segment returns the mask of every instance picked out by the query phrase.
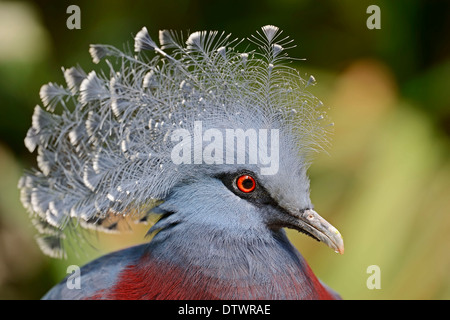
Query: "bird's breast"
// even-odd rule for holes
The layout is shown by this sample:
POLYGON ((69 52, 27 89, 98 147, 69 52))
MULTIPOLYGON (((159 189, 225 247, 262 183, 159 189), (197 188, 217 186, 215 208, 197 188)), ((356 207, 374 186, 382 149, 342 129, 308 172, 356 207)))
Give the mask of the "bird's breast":
POLYGON ((182 265, 154 258, 151 253, 145 253, 137 263, 128 266, 120 273, 114 286, 108 291, 98 292, 90 298, 97 299, 125 299, 138 300, 142 299, 177 300, 185 300, 241 299, 334 299, 333 295, 325 289, 306 263, 303 269, 297 271, 287 268, 277 272, 270 272, 266 269, 257 274, 258 270, 251 270, 248 265, 244 267, 236 265, 236 269, 218 270, 211 270, 206 266, 201 267, 188 264, 182 265))

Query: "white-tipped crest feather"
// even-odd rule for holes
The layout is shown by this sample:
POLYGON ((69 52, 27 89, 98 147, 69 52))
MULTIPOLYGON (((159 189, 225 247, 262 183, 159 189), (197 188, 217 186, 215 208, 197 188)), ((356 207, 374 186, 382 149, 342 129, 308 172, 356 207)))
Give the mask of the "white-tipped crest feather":
POLYGON ((68 87, 74 95, 75 94, 77 93, 82 82, 87 76, 86 74, 81 68, 77 67, 72 67, 68 69, 62 69, 64 74, 64 77, 68 87))
POLYGON ((91 56, 94 63, 97 64, 106 56, 110 55, 111 53, 107 46, 101 45, 90 45, 89 52, 91 56))
POLYGON ((267 25, 263 27, 262 28, 263 32, 266 37, 268 42, 270 43, 273 41, 277 34, 279 30, 279 28, 275 26, 271 25, 267 25))
POLYGON ((135 37, 135 45, 134 47, 136 52, 139 52, 143 50, 154 50, 158 48, 156 44, 151 38, 149 35, 146 27, 143 27, 137 34, 135 37))

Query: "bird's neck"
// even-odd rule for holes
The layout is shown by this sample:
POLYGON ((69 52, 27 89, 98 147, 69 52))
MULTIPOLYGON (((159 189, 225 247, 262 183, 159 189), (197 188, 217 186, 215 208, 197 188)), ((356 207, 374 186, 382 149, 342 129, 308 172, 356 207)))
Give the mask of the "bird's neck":
POLYGON ((178 299, 316 299, 332 297, 315 276, 303 258, 289 242, 283 230, 271 231, 266 238, 256 237, 250 230, 247 235, 238 237, 235 233, 227 233, 223 230, 183 230, 181 225, 162 231, 150 242, 147 252, 136 265, 129 269, 122 279, 134 283, 141 282, 144 287, 139 295, 145 292, 145 298, 178 299))

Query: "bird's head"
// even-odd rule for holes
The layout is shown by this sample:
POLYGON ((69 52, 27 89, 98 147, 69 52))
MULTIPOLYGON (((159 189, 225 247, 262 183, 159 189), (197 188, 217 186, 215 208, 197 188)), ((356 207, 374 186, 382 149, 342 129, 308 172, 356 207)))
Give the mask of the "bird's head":
POLYGON ((67 88, 51 83, 41 87, 40 96, 47 111, 37 106, 25 142, 30 152, 37 148, 39 168, 24 175, 19 184, 23 204, 30 212, 42 237, 40 243, 45 252, 55 256, 62 255, 60 241, 63 229, 74 219, 86 227, 103 228, 107 216, 135 215, 142 220, 158 201, 163 202, 157 207, 164 212, 180 212, 185 219, 218 229, 234 226, 236 230, 293 228, 325 243, 337 252, 343 253, 343 241, 339 232, 315 212, 310 200, 307 170, 311 162, 311 155, 321 150, 327 142, 328 121, 322 103, 305 89, 315 81, 312 76, 305 82, 289 64, 292 60, 286 54, 292 43, 276 26, 265 26, 245 45, 246 40, 231 39, 231 35, 215 32, 194 32, 186 39, 173 31, 159 31, 159 46, 152 40, 145 27, 135 36, 135 55, 130 55, 108 45, 91 45, 90 52, 96 64, 105 57, 115 57, 114 63, 107 59, 109 74, 86 73, 79 67, 64 70, 67 88), (143 54, 147 50, 155 54, 143 54))
MULTIPOLYGON (((294 229, 324 243, 335 251, 342 254, 344 250, 343 240, 339 231, 317 213, 313 208, 310 198, 309 180, 307 176, 307 167, 304 160, 300 156, 292 143, 293 139, 285 131, 281 131, 281 135, 276 135, 276 148, 272 142, 271 154, 278 163, 272 165, 277 170, 263 170, 270 168, 267 164, 257 163, 225 164, 226 157, 218 164, 189 164, 191 173, 172 188, 165 200, 156 210, 172 215, 171 218, 156 224, 151 230, 152 231, 183 221, 192 223, 200 226, 205 230, 224 230, 225 232, 244 235, 253 232, 260 235, 272 230, 276 231, 285 227, 294 229)), ((234 150, 224 144, 224 153, 231 152, 237 153, 235 144, 234 150)), ((264 146, 253 150, 257 155, 262 152, 267 152, 264 146)), ((247 162, 250 155, 246 152, 247 162)), ((246 145, 250 148, 251 141, 246 145)))

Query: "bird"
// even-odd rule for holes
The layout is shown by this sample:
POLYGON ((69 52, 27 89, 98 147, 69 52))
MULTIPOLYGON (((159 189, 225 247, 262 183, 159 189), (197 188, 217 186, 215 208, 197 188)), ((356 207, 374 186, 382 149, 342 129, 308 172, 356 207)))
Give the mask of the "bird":
POLYGON ((165 299, 169 300, 196 299, 341 299, 340 295, 317 278, 305 259, 287 237, 286 228, 294 229, 325 244, 338 253, 344 253, 343 237, 340 232, 316 212, 310 198, 310 181, 307 172, 316 154, 329 148, 332 124, 325 105, 308 89, 316 83, 314 75, 305 80, 291 63, 296 60, 286 53, 294 47, 293 40, 275 25, 266 25, 247 38, 234 38, 230 33, 215 31, 178 32, 171 30, 159 30, 157 44, 144 26, 134 37, 134 48, 125 47, 122 51, 111 45, 95 44, 88 49, 94 64, 101 64, 101 70, 86 72, 79 66, 62 69, 66 86, 51 82, 42 86, 39 92, 43 107, 36 105, 24 143, 30 152, 37 152, 37 167, 25 171, 18 184, 21 199, 37 232, 36 239, 43 253, 55 258, 67 258, 66 245, 81 238, 85 229, 109 232, 118 231, 121 220, 149 224, 149 241, 104 255, 80 268, 80 289, 69 288, 64 280, 49 290, 43 299, 165 299))

